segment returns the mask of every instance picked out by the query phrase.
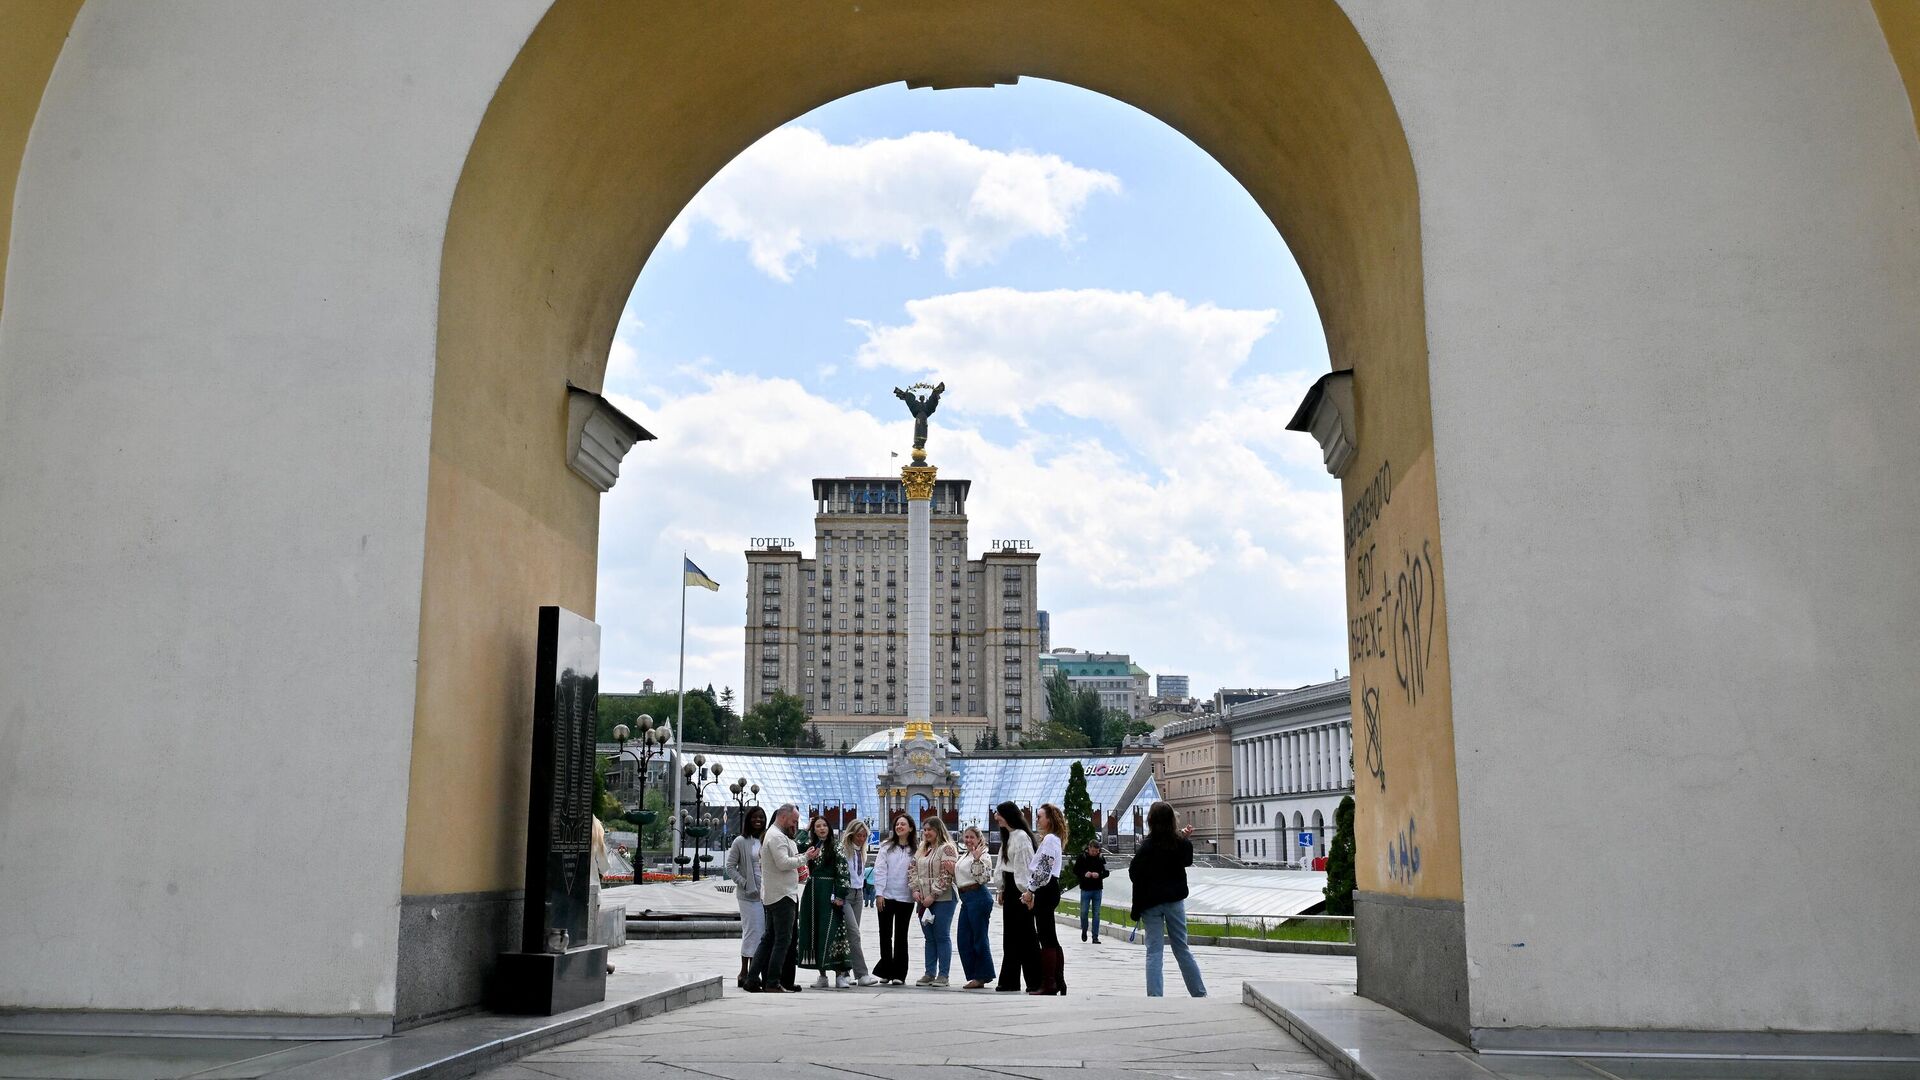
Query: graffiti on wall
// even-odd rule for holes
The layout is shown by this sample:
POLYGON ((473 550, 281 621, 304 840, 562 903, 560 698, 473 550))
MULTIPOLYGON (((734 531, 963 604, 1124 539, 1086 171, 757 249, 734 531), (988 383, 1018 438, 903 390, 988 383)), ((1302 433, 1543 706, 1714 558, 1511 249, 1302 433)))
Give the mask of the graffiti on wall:
POLYGON ((1392 588, 1392 650, 1396 677, 1409 705, 1416 704, 1425 691, 1427 671, 1432 659, 1433 632, 1437 606, 1430 595, 1434 578, 1430 540, 1422 540, 1419 552, 1402 551, 1401 566, 1392 588))
POLYGON ((1380 693, 1377 687, 1366 685, 1362 678, 1360 696, 1363 718, 1364 762, 1367 773, 1376 780, 1381 791, 1386 791, 1385 755, 1380 732, 1380 693))
POLYGON ((1399 883, 1410 883, 1421 871, 1421 855, 1417 837, 1416 820, 1410 816, 1405 827, 1389 842, 1385 855, 1386 875, 1389 880, 1399 883))

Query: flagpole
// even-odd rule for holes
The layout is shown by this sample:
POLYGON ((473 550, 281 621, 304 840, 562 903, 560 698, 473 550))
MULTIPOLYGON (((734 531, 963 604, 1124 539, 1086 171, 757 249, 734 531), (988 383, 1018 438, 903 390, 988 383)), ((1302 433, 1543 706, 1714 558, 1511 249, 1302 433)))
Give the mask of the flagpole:
POLYGON ((674 790, 671 807, 674 856, 679 854, 682 840, 680 819, 681 791, 681 780, 678 765, 682 755, 680 748, 684 739, 684 675, 686 608, 686 568, 687 558, 683 550, 683 564, 679 574, 682 600, 681 608, 678 677, 678 702, 674 736, 675 756, 669 760, 669 782, 674 790))

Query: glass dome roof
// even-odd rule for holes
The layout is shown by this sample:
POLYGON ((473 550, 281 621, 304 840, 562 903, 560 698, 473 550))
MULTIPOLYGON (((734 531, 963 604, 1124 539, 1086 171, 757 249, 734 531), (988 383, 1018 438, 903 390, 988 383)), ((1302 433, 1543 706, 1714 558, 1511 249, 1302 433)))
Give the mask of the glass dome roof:
MULTIPOLYGON (((863 738, 850 747, 850 752, 884 752, 903 739, 905 734, 905 728, 891 728, 877 731, 863 738)), ((949 753, 960 753, 959 749, 952 741, 943 739, 949 753)))

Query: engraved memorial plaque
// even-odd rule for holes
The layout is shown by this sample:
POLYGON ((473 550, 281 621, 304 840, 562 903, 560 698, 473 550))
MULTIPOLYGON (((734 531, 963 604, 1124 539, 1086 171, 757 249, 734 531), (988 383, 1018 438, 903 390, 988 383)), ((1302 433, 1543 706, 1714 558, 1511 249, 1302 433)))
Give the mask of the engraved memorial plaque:
POLYGON ((594 914, 589 909, 598 682, 599 626, 557 606, 540 607, 526 863, 526 892, 521 951, 557 953, 588 944, 594 914))

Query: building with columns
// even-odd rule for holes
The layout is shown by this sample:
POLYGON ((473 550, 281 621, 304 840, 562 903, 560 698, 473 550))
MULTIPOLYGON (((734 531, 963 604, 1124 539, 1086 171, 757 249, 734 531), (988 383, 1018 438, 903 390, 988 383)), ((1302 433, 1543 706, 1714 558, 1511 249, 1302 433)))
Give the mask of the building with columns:
POLYGON ((1232 763, 1232 853, 1251 864, 1305 863, 1328 853, 1335 812, 1342 797, 1353 794, 1353 749, 1349 679, 1343 678, 1271 696, 1262 697, 1231 707, 1223 724, 1230 732, 1232 763), (1311 841, 1304 847, 1298 842, 1304 831, 1311 841))
MULTIPOLYGON (((782 691, 802 698, 814 725, 830 748, 900 725, 908 715, 909 589, 908 504, 902 479, 896 476, 814 479, 816 558, 807 558, 791 538, 759 537, 746 553, 748 565, 742 712, 782 691)), ((967 506, 971 480, 936 479, 930 505, 930 722, 962 748, 991 730, 1006 745, 1018 745, 1030 711, 1044 695, 1039 685, 1038 552, 1004 543, 969 559, 967 506)))

